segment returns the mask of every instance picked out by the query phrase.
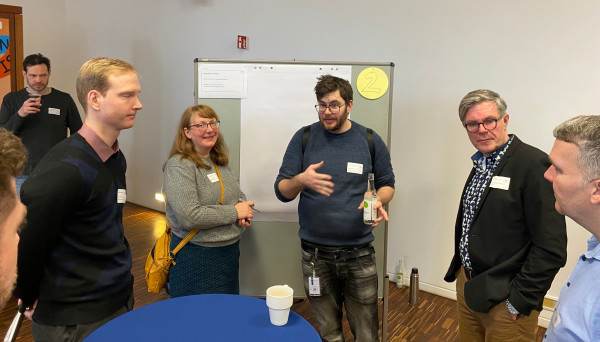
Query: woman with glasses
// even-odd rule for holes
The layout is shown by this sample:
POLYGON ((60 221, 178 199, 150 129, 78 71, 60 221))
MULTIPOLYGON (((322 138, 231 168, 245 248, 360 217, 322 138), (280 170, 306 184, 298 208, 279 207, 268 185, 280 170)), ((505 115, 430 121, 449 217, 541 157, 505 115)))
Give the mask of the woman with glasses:
POLYGON ((228 167, 228 152, 222 135, 219 130, 220 122, 216 112, 208 105, 196 105, 185 110, 178 126, 176 136, 167 161, 164 166, 163 191, 165 196, 166 214, 172 230, 171 251, 192 231, 198 229, 198 233, 175 255, 175 262, 170 269, 168 291, 172 297, 212 293, 239 294, 239 240, 246 227, 251 224, 253 201, 247 201, 234 174, 228 167))

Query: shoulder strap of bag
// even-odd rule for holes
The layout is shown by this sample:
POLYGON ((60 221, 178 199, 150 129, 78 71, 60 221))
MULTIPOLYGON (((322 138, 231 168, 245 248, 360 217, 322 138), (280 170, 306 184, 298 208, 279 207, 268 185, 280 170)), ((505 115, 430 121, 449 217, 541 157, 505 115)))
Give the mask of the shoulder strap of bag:
POLYGON ((199 229, 195 229, 189 232, 186 236, 176 247, 171 253, 172 255, 173 256, 179 252, 179 250, 185 246, 199 231, 199 229))
POLYGON ((375 166, 375 157, 374 138, 374 134, 372 129, 371 128, 367 128, 367 138, 371 159, 373 170, 375 166))
MULTIPOLYGON (((185 246, 199 231, 199 229, 195 229, 189 232, 186 236, 176 247, 171 253, 173 256, 179 252, 179 250, 185 246)), ((215 163, 215 167, 217 175, 219 180, 221 192, 220 199, 218 204, 221 205, 223 200, 224 194, 224 188, 222 180, 218 166, 215 163)), ((170 227, 167 228, 170 229, 170 227)))
POLYGON ((309 126, 305 126, 304 129, 302 137, 302 154, 304 154, 305 149, 307 145, 310 135, 310 131, 311 125, 307 125, 309 126))
POLYGON ((224 194, 224 188, 222 180, 219 169, 217 165, 218 164, 214 164, 216 171, 219 180, 221 193, 219 203, 217 204, 221 205, 223 200, 224 194))

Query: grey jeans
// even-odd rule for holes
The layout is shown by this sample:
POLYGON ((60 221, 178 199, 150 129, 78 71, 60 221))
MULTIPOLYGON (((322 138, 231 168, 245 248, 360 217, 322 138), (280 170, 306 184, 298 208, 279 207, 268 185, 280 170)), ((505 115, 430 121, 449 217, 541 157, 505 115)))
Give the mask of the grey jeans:
POLYGON ((127 303, 116 312, 98 321, 86 324, 82 324, 63 326, 57 326, 43 325, 32 321, 32 335, 35 342, 77 342, 81 341, 94 331, 109 321, 133 309, 134 300, 133 293, 127 303))
POLYGON ((322 340, 327 342, 344 341, 342 329, 342 308, 344 304, 351 331, 354 336, 356 342, 370 342, 379 341, 378 331, 379 327, 377 290, 378 284, 375 255, 373 254, 343 261, 329 260, 317 258, 312 254, 302 250, 302 263, 305 292, 315 313, 317 323, 322 340), (315 275, 319 278, 321 295, 312 297, 309 293, 309 277, 313 276, 313 266, 315 275))

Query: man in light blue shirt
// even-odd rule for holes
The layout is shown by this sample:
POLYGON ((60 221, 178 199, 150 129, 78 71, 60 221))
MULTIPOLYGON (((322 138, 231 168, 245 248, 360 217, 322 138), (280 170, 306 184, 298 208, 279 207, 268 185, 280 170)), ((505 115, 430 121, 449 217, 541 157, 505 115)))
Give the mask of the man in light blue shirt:
POLYGON ((600 287, 598 281, 600 277, 600 246, 598 242, 600 235, 600 116, 579 116, 566 121, 555 128, 553 133, 556 140, 550 155, 551 165, 544 175, 552 184, 556 200, 555 206, 558 212, 566 215, 594 235, 588 241, 588 251, 580 256, 574 269, 562 289, 544 340, 548 342, 579 341, 600 341, 600 287))

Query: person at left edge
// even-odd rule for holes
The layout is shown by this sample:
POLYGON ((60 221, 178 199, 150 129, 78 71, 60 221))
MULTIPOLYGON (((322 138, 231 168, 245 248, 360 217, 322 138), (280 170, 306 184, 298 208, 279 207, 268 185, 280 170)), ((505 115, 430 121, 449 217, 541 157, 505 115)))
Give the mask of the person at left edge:
POLYGON ((128 63, 114 58, 94 58, 84 63, 78 73, 76 87, 79 100, 86 113, 86 118, 81 130, 54 146, 45 156, 22 186, 21 197, 28 210, 26 227, 22 230, 19 246, 17 285, 14 294, 28 309, 24 315, 32 321, 32 333, 35 341, 79 341, 109 320, 133 308, 133 283, 131 250, 125 237, 122 216, 123 207, 126 200, 126 185, 125 181, 126 161, 117 139, 121 131, 132 127, 138 110, 143 108, 139 100, 140 86, 136 70, 128 63))
POLYGON ((20 138, 28 151, 28 159, 22 174, 16 178, 17 194, 20 195, 20 188, 22 184, 48 150, 67 137, 67 128, 72 135, 82 127, 82 121, 75 103, 69 94, 48 86, 51 73, 50 60, 40 53, 27 56, 23 62, 23 76, 27 84, 26 88, 6 94, 0 108, 0 125, 13 133, 20 138), (29 97, 31 94, 40 95, 36 98, 29 97))
POLYGON ((200 230, 175 256, 175 263, 170 267, 168 290, 172 297, 200 294, 216 293, 239 294, 239 241, 246 228, 250 225, 253 215, 252 208, 255 202, 247 201, 232 170, 228 166, 229 158, 224 139, 220 131, 220 122, 216 112, 210 106, 200 104, 187 108, 182 115, 168 160, 164 166, 163 187, 166 205, 166 215, 173 233, 170 247, 172 251, 191 230, 200 230))
POLYGON ((19 199, 16 193, 14 179, 22 170, 26 161, 27 155, 26 149, 20 140, 10 132, 3 128, 0 128, 0 311, 10 296, 16 280, 17 260, 17 250, 19 238, 18 230, 25 217, 26 209, 19 199))

